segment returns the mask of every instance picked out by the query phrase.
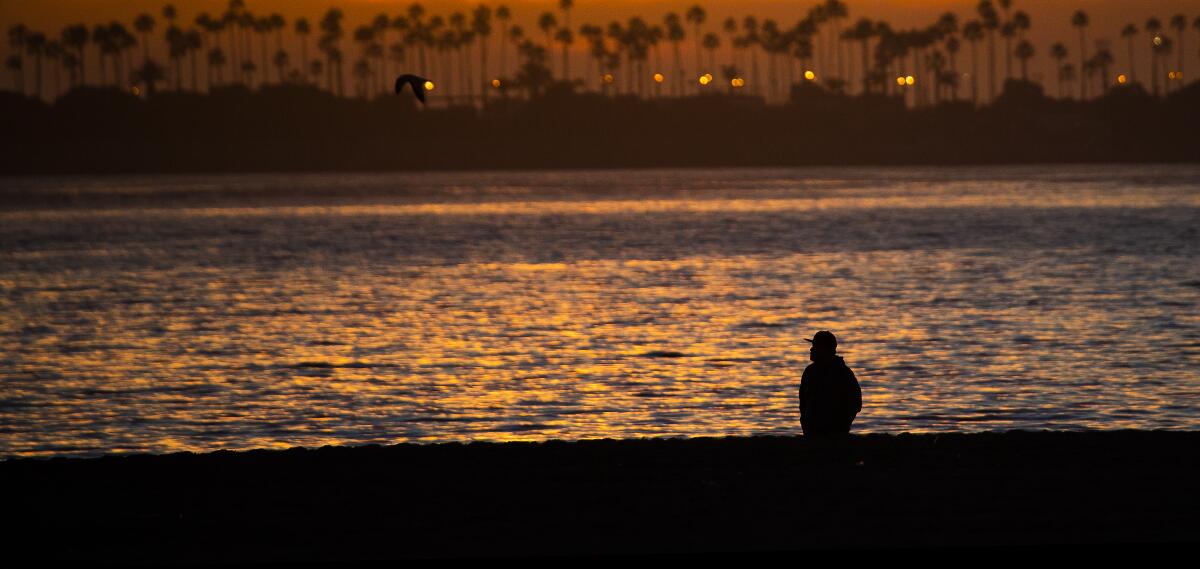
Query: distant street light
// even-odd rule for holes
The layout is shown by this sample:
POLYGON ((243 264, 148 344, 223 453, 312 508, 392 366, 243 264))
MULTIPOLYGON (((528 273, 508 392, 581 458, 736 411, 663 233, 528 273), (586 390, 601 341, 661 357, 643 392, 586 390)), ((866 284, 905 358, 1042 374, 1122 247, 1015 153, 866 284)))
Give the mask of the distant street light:
POLYGON ((806 70, 804 73, 805 80, 812 81, 816 79, 816 77, 815 73, 811 70, 806 70))

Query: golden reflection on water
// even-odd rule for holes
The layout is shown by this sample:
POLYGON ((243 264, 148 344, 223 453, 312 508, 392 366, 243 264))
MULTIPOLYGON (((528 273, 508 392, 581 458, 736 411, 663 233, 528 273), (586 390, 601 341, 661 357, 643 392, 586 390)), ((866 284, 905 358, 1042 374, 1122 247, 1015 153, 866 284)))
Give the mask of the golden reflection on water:
POLYGON ((764 434, 796 433, 795 390, 808 353, 802 338, 818 329, 833 329, 865 390, 861 432, 932 431, 1020 428, 1196 428, 1200 365, 1200 289, 1195 242, 1162 235, 1185 235, 1200 201, 1196 190, 1059 191, 1050 183, 1031 209, 1028 194, 924 187, 905 191, 846 190, 832 197, 515 201, 306 207, 23 211, 0 213, 8 225, 0 280, 5 386, 0 454, 40 455, 139 450, 155 452, 378 442, 764 434), (90 242, 87 233, 111 222, 134 228, 135 235, 90 242), (870 228, 832 241, 830 232, 866 226, 870 228), (549 225, 529 228, 533 216, 549 225))

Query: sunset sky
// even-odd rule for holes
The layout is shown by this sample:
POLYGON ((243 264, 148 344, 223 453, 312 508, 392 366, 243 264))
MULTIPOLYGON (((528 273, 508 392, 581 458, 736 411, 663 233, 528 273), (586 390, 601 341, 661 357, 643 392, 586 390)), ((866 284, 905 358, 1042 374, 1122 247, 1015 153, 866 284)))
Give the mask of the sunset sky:
MULTIPOLYGON (((1120 27, 1130 22, 1142 25, 1149 16, 1156 16, 1165 22, 1172 14, 1187 14, 1189 23, 1200 14, 1200 0, 1016 0, 1013 8, 1026 10, 1033 19, 1031 38, 1038 52, 1031 66, 1033 76, 1046 75, 1050 60, 1046 55, 1052 42, 1063 41, 1070 47, 1078 45, 1077 36, 1069 23, 1071 12, 1082 7, 1091 15, 1090 37, 1118 42, 1120 27)), ((0 22, 6 30, 19 21, 54 38, 65 24, 77 22, 93 23, 117 19, 129 22, 135 15, 144 12, 160 17, 163 0, 0 0, 0 22)), ((929 25, 941 12, 954 11, 964 19, 974 15, 975 0, 848 0, 851 21, 860 17, 888 20, 896 29, 929 25)), ((347 28, 352 27, 381 12, 398 15, 412 0, 247 0, 248 9, 256 13, 278 12, 290 20, 301 15, 316 18, 332 5, 341 6, 347 15, 347 28)), ((577 0, 572 19, 575 27, 584 22, 605 22, 637 14, 657 22, 666 11, 682 11, 696 2, 651 0, 577 0)), ((708 0, 700 3, 709 10, 709 23, 715 29, 726 16, 751 14, 778 19, 782 23, 794 22, 817 0, 708 0)), ((514 20, 529 27, 540 12, 557 9, 557 0, 506 0, 514 12, 514 20)), ((199 12, 223 12, 228 0, 173 0, 182 21, 191 23, 199 12)), ((449 0, 427 0, 423 3, 431 12, 446 12, 469 8, 480 3, 449 0)), ((1188 61, 1197 66, 1200 35, 1190 25, 1184 41, 1188 61)), ((1118 68, 1127 65, 1124 45, 1114 45, 1118 68)))

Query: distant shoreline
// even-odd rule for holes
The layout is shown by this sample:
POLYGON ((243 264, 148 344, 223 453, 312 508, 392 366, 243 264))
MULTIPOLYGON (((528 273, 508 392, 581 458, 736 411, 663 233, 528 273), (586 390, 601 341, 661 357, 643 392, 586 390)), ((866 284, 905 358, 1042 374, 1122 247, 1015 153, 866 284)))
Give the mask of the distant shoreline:
POLYGON ((16 557, 34 556, 41 561, 176 562, 359 560, 474 556, 670 554, 683 555, 711 552, 772 552, 828 548, 1097 546, 1200 543, 1200 495, 1192 487, 1200 475, 1200 431, 1042 432, 859 436, 840 442, 788 437, 612 440, 376 446, 44 460, 24 459, 0 462, 0 480, 8 520, 22 527, 11 539, 16 557))
POLYGON ((166 93, 144 100, 119 91, 92 88, 73 91, 51 105, 12 93, 0 93, 0 175, 261 172, 471 171, 499 169, 597 169, 620 168, 966 165, 1199 162, 1200 148, 1193 140, 1200 124, 1200 81, 1184 87, 1160 101, 1137 86, 1119 87, 1088 103, 1047 98, 1035 84, 1011 80, 995 105, 977 108, 965 100, 909 110, 899 97, 837 95, 811 85, 797 87, 786 105, 767 105, 759 98, 737 95, 712 95, 647 101, 564 92, 532 101, 498 101, 481 112, 473 107, 417 109, 411 98, 343 99, 306 87, 275 87, 255 92, 232 88, 210 94, 166 93))

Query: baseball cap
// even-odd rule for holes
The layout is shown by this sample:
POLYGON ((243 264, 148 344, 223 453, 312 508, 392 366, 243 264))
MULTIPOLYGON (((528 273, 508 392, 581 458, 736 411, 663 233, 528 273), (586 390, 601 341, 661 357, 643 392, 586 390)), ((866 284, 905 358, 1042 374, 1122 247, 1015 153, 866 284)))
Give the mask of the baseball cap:
POLYGON ((837 340, 833 333, 825 330, 820 330, 811 339, 807 338, 804 340, 817 345, 822 345, 837 349, 837 340))

